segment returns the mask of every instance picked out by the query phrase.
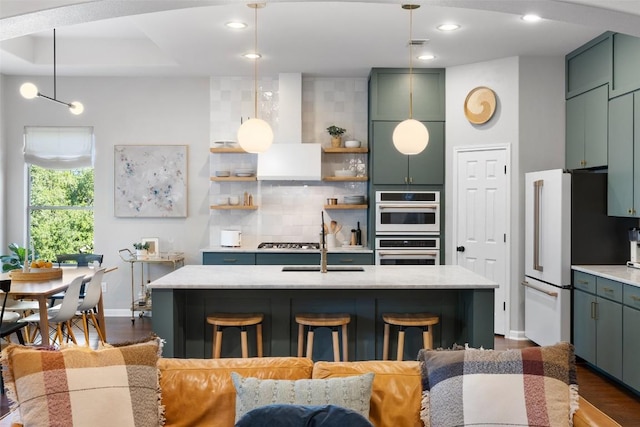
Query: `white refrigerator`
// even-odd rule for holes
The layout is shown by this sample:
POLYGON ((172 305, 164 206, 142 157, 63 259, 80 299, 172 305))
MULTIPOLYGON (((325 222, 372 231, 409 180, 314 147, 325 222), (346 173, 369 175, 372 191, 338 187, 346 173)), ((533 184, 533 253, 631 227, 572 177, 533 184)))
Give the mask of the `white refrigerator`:
POLYGON ((551 345, 561 341, 570 341, 571 311, 571 175, 559 169, 525 174, 525 277, 522 283, 525 288, 525 336, 539 345, 551 345))
POLYGON ((550 345, 560 341, 571 341, 571 265, 606 264, 623 265, 629 256, 628 243, 628 228, 636 226, 638 220, 630 218, 607 217, 607 174, 598 172, 567 172, 559 169, 525 173, 525 276, 523 281, 525 298, 525 336, 540 345, 550 345))

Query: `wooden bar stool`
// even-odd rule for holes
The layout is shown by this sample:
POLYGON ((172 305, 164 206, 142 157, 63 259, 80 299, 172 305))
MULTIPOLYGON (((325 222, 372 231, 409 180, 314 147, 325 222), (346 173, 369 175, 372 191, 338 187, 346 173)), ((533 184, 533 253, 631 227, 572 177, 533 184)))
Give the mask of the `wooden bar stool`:
POLYGON ((263 357, 262 324, 264 316, 262 313, 213 313, 207 317, 207 323, 214 326, 212 349, 212 358, 220 358, 221 354, 223 330, 228 327, 239 327, 241 332, 241 346, 243 358, 248 358, 247 326, 256 326, 257 344, 257 357, 263 357))
POLYGON ((390 325, 399 326, 397 356, 398 361, 403 360, 404 348, 405 328, 410 327, 421 327, 423 331, 423 345, 425 349, 433 349, 433 339, 432 326, 439 323, 439 316, 429 313, 388 313, 382 315, 384 322, 383 355, 383 360, 388 360, 389 346, 389 339, 390 325))
POLYGON ((332 331, 332 338, 334 361, 340 361, 339 342, 338 336, 339 332, 338 327, 342 328, 343 361, 348 361, 348 343, 347 326, 350 322, 351 318, 349 314, 341 313, 305 313, 295 315, 295 321, 299 324, 298 331, 298 357, 303 357, 304 333, 304 327, 308 326, 306 357, 311 359, 313 354, 314 329, 318 327, 329 327, 332 331))

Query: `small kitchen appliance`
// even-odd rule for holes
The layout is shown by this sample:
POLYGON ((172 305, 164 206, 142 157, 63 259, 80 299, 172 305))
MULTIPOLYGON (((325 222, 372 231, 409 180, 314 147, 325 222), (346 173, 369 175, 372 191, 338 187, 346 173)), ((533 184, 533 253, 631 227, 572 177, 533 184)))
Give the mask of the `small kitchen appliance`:
POLYGON ((629 234, 630 250, 630 261, 627 262, 627 266, 635 268, 640 268, 640 229, 636 228, 630 228, 628 234, 629 234))
POLYGON ((237 230, 221 230, 220 245, 223 247, 241 247, 241 231, 237 230))

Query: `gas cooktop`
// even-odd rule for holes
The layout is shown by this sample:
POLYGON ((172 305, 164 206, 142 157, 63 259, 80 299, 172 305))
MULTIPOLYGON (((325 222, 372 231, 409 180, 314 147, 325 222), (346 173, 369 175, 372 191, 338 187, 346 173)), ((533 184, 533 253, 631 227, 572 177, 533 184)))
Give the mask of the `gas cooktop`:
POLYGON ((321 244, 317 243, 291 242, 263 242, 258 245, 258 249, 289 249, 300 250, 319 249, 321 244))

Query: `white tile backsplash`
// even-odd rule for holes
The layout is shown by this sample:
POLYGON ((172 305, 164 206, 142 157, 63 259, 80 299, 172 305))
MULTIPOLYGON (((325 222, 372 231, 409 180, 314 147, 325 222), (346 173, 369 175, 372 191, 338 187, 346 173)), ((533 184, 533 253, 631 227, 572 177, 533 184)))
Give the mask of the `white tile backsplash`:
MULTIPOLYGON (((367 195, 367 182, 283 182, 262 181, 258 182, 211 182, 209 200, 214 205, 219 195, 238 195, 242 201, 245 190, 253 196, 254 204, 258 206, 258 210, 211 210, 209 226, 209 240, 212 247, 220 244, 220 231, 224 229, 242 230, 242 247, 251 248, 264 241, 316 242, 319 238, 322 211, 327 198, 338 197, 340 203, 343 195, 367 195)), ((348 129, 342 140, 355 139, 362 141, 362 146, 367 146, 367 78, 319 78, 302 76, 302 137, 304 142, 320 143, 324 146, 330 146, 330 137, 326 131, 327 127, 333 124, 348 129)), ((254 116, 253 79, 248 77, 212 77, 210 81, 211 117, 211 142, 218 140, 235 140, 241 117, 245 119, 254 116)), ((278 125, 278 78, 262 77, 259 82, 259 95, 258 116, 270 123, 275 133, 278 125)), ((367 226, 367 210, 329 210, 324 212, 325 222, 336 221, 343 227, 337 237, 339 243, 349 239, 350 231, 359 221, 365 237, 367 226)), ((214 176, 216 170, 228 170, 232 172, 237 168, 257 168, 257 156, 250 154, 217 154, 210 154, 210 175, 214 176)), ((355 168, 361 176, 366 175, 366 155, 323 155, 323 176, 332 175, 335 169, 355 168)))

